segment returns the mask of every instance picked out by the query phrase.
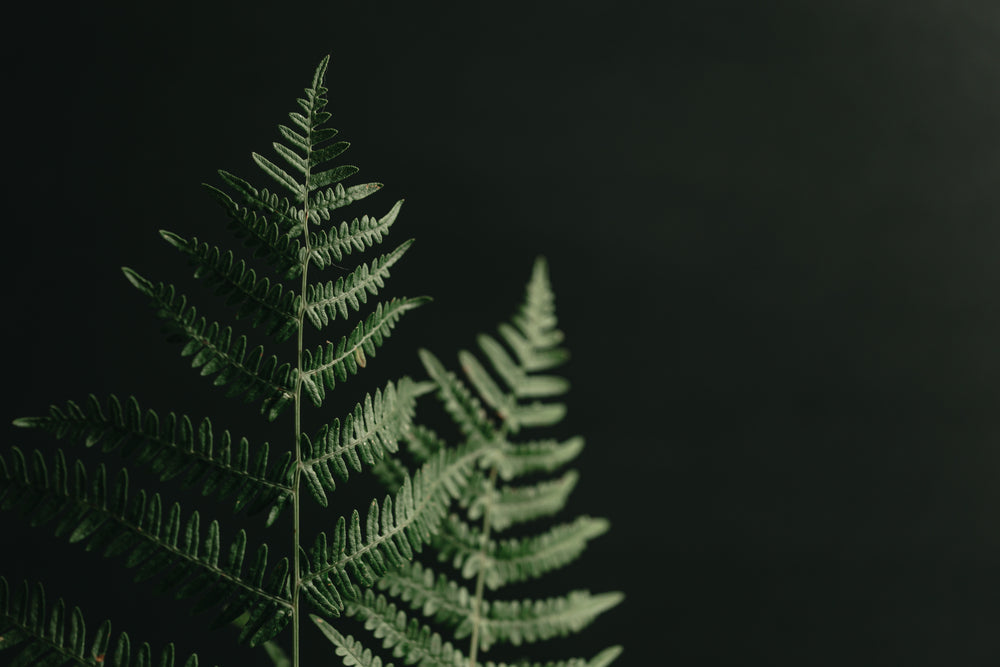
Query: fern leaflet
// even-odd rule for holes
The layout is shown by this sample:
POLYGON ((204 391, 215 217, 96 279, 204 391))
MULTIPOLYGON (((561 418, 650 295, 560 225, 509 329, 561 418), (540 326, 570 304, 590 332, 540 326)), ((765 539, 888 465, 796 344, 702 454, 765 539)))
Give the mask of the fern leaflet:
MULTIPOLYGON (((12 598, 6 579, 0 576, 0 651, 21 648, 12 660, 11 665, 62 665, 68 663, 87 666, 104 665, 111 667, 152 667, 151 649, 147 643, 140 645, 133 661, 131 643, 127 633, 120 633, 112 648, 110 621, 104 621, 98 628, 88 648, 86 627, 82 613, 78 607, 73 607, 67 616, 65 602, 59 598, 47 618, 44 589, 39 582, 30 593, 27 581, 12 598)), ((158 663, 159 667, 175 667, 174 647, 170 643, 162 652, 158 663)), ((198 667, 197 655, 192 655, 184 662, 183 667, 198 667)))

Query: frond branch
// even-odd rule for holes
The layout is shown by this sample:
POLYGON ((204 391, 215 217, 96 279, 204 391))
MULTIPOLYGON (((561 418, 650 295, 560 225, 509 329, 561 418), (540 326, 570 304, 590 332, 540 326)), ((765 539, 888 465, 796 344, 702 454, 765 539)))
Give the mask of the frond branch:
POLYGON ((124 267, 124 274, 134 286, 150 298, 174 339, 185 343, 181 352, 182 356, 193 356, 192 367, 201 368, 201 375, 215 375, 214 385, 230 384, 229 396, 243 395, 245 402, 262 399, 261 412, 273 420, 294 399, 290 388, 293 372, 288 363, 279 365, 277 358, 273 356, 265 360, 262 347, 246 352, 247 341, 245 335, 232 342, 232 330, 228 327, 223 328, 216 322, 209 324, 204 317, 198 319, 195 307, 188 307, 186 297, 176 297, 173 286, 155 285, 132 270, 124 267))
POLYGON ((367 395, 363 403, 357 404, 352 414, 322 427, 312 439, 302 434, 302 472, 313 496, 323 507, 327 504, 326 491, 333 492, 336 488, 336 478, 346 482, 349 476, 349 467, 356 472, 362 471, 362 463, 372 466, 386 458, 386 454, 398 452, 398 441, 408 436, 411 429, 417 398, 430 389, 428 383, 417 383, 404 376, 396 385, 389 381, 384 390, 377 390, 374 396, 367 395))
POLYGON ((281 561, 265 582, 268 548, 262 544, 246 579, 242 574, 247 535, 242 530, 230 547, 228 559, 220 566, 220 538, 218 522, 212 521, 207 537, 201 538, 199 513, 193 512, 182 527, 180 507, 175 502, 164 521, 161 496, 140 491, 129 500, 127 472, 122 470, 114 487, 109 494, 104 465, 99 466, 91 484, 82 462, 76 462, 71 476, 61 449, 55 452, 52 479, 40 452, 34 450, 30 467, 19 448, 12 448, 11 468, 0 456, 0 509, 20 505, 34 526, 59 518, 54 531, 57 536, 67 535, 70 542, 88 540, 87 550, 103 549, 106 557, 127 553, 126 567, 137 567, 136 581, 165 573, 158 586, 164 591, 178 587, 178 598, 197 594, 203 599, 195 606, 200 609, 219 602, 226 602, 214 624, 225 624, 243 612, 251 609, 253 622, 245 627, 241 638, 256 644, 271 638, 285 626, 291 614, 286 560, 281 561))
POLYGON ((204 494, 216 492, 223 499, 236 493, 235 511, 246 507, 254 513, 273 503, 285 504, 292 490, 289 475, 291 457, 287 452, 268 470, 268 446, 265 442, 252 458, 246 437, 235 442, 227 429, 216 435, 207 417, 196 427, 187 415, 176 416, 172 411, 163 420, 152 410, 142 411, 137 400, 130 395, 124 406, 114 394, 108 398, 106 413, 96 396, 90 395, 83 407, 69 400, 63 410, 53 404, 46 416, 22 418, 13 421, 16 426, 45 430, 59 439, 67 438, 83 442, 88 448, 100 443, 105 453, 120 449, 123 457, 131 457, 148 466, 164 481, 183 474, 183 484, 192 485, 203 479, 204 494))
POLYGON ((426 297, 411 298, 396 298, 384 303, 379 303, 374 311, 347 336, 341 338, 337 344, 329 343, 317 350, 315 354, 305 351, 303 363, 304 373, 302 385, 316 406, 321 405, 327 389, 333 390, 337 382, 342 382, 367 364, 367 358, 375 356, 377 348, 381 346, 403 314, 429 301, 426 297))
POLYGON ((355 581, 367 587, 391 568, 398 567, 412 558, 413 551, 419 551, 437 531, 451 499, 456 498, 466 484, 475 463, 482 455, 482 448, 469 448, 464 451, 443 452, 423 465, 411 478, 407 477, 400 491, 384 500, 380 511, 378 503, 373 501, 369 511, 363 535, 359 513, 355 511, 349 524, 342 516, 338 523, 332 542, 328 547, 326 534, 320 533, 312 550, 312 559, 302 580, 310 599, 325 613, 339 616, 345 600, 357 599, 359 594, 355 581))
MULTIPOLYGON (((131 642, 126 632, 120 633, 111 650, 111 623, 106 620, 99 627, 88 650, 86 628, 81 610, 75 605, 68 615, 68 626, 65 602, 59 598, 47 617, 44 589, 38 582, 29 593, 29 584, 25 582, 12 599, 6 578, 0 577, 0 651, 20 647, 20 651, 13 657, 11 665, 62 665, 68 662, 87 667, 102 665, 110 667, 147 667, 152 664, 150 647, 146 642, 140 646, 134 664, 131 658, 131 642)), ((161 653, 159 667, 174 667, 174 645, 168 644, 161 653)), ((191 655, 184 663, 184 667, 198 667, 197 655, 191 655)))

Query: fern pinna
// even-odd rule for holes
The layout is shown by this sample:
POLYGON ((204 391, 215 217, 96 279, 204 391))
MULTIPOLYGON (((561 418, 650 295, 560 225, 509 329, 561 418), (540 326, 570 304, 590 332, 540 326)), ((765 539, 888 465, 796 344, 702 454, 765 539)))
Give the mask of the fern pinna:
MULTIPOLYGON (((469 351, 459 352, 461 366, 472 390, 427 350, 420 356, 444 407, 461 434, 462 444, 453 449, 429 429, 419 426, 411 430, 405 444, 418 462, 441 457, 475 457, 477 465, 465 478, 456 499, 458 511, 448 514, 430 544, 446 571, 436 572, 429 566, 415 561, 388 573, 359 599, 348 602, 347 613, 365 624, 387 651, 407 664, 440 667, 476 667, 479 652, 499 643, 518 645, 576 633, 623 599, 620 593, 593 594, 580 590, 557 598, 486 601, 486 592, 542 576, 578 558, 590 540, 607 531, 608 521, 585 516, 516 538, 500 539, 496 535, 509 528, 554 515, 563 508, 578 476, 572 469, 553 479, 517 485, 499 485, 532 474, 555 472, 581 453, 582 438, 513 440, 531 428, 556 426, 567 412, 562 402, 544 401, 565 393, 569 384, 561 377, 544 373, 568 360, 556 322, 554 300, 544 259, 538 259, 527 287, 525 301, 510 323, 501 324, 498 331, 506 346, 493 337, 482 334, 477 341, 493 374, 469 351), (447 638, 435 631, 428 623, 449 629, 447 638), (468 652, 457 648, 468 637, 468 652)), ((382 667, 382 658, 317 616, 313 617, 347 665, 382 667)), ((602 667, 611 663, 622 650, 614 645, 589 658, 544 663, 552 667, 602 667)), ((379 465, 379 474, 394 485, 405 473, 394 458, 379 465)), ((539 664, 526 659, 516 665, 539 664)))
MULTIPOLYGON (((163 231, 163 238, 196 265, 195 274, 224 295, 235 312, 277 342, 296 339, 295 358, 283 359, 249 343, 232 325, 208 320, 171 285, 151 280, 127 267, 124 275, 150 302, 191 365, 230 395, 258 405, 264 418, 274 420, 285 411, 292 412, 287 446, 271 447, 215 427, 209 419, 143 409, 135 398, 95 398, 51 408, 46 416, 17 419, 16 425, 46 430, 62 439, 116 451, 167 479, 177 477, 248 512, 265 512, 268 527, 285 507, 293 508, 293 534, 279 540, 288 550, 263 543, 249 554, 244 531, 225 537, 218 520, 206 521, 155 493, 130 488, 126 469, 110 477, 104 466, 89 467, 64 455, 14 449, 0 459, 0 508, 20 508, 33 524, 54 523, 56 535, 123 560, 139 580, 159 575, 159 589, 195 599, 195 610, 214 609, 213 625, 241 624, 240 639, 254 645, 266 643, 292 623, 292 665, 298 666, 303 597, 327 617, 335 617, 380 575, 411 558, 443 519, 448 500, 459 491, 460 474, 473 463, 435 458, 401 480, 398 492, 372 504, 365 524, 357 512, 339 519, 331 536, 319 534, 309 555, 300 545, 300 512, 304 489, 322 506, 340 480, 391 455, 410 430, 417 396, 433 387, 403 377, 368 396, 347 415, 310 434, 301 427, 304 401, 321 406, 330 390, 364 368, 405 313, 423 303, 425 298, 395 298, 372 304, 392 268, 410 246, 410 241, 347 272, 334 279, 314 280, 319 271, 382 243, 398 216, 400 202, 379 218, 364 216, 336 224, 341 209, 380 190, 380 184, 342 185, 358 169, 330 163, 349 146, 328 125, 324 58, 274 148, 276 159, 252 155, 275 191, 257 187, 231 173, 219 172, 225 187, 209 189, 227 211, 234 233, 271 273, 259 276, 240 253, 163 231), (306 327, 319 329, 342 322, 344 334, 316 347, 306 347, 306 327)), ((6 582, 0 579, 0 650, 20 646, 19 664, 130 664, 127 651, 103 653, 104 638, 85 648, 80 614, 74 610, 65 634, 63 603, 46 619, 40 596, 8 600, 6 582)))

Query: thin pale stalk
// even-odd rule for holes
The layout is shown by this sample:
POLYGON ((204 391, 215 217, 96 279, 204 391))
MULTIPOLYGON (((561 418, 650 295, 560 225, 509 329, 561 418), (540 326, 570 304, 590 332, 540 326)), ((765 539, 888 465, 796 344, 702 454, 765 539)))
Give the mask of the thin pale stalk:
POLYGON ((302 579, 299 550, 300 546, 300 519, 301 511, 300 486, 302 466, 301 439, 301 416, 302 380, 304 373, 303 363, 305 308, 309 254, 308 225, 305 235, 306 259, 302 270, 301 285, 301 296, 298 316, 297 357, 297 373, 294 396, 294 434, 295 464, 293 482, 293 584, 292 594, 293 614, 292 667, 299 667, 299 646, 301 619, 299 602, 302 579))
POLYGON ((479 551, 477 555, 480 560, 480 565, 476 581, 475 594, 472 607, 472 627, 469 654, 469 667, 476 667, 479 642, 479 638, 482 615, 481 611, 483 602, 485 579, 485 564, 491 529, 490 517, 497 473, 497 468, 493 467, 490 472, 486 496, 486 502, 483 514, 483 525, 479 551))
MULTIPOLYGON (((293 483, 293 583, 292 597, 293 609, 292 667, 300 667, 300 641, 301 617, 299 601, 302 584, 302 577, 300 557, 300 525, 301 507, 300 486, 303 463, 301 448, 301 422, 302 384, 305 371, 303 366, 304 334, 307 304, 308 271, 311 253, 309 226, 309 182, 311 170, 306 168, 302 216, 304 253, 301 276, 299 305, 297 315, 297 341, 296 362, 297 366, 294 403, 294 439, 295 467, 293 483)), ((312 146, 312 135, 310 130, 307 137, 307 145, 312 146)), ((306 150, 306 164, 311 159, 311 150, 306 150)))

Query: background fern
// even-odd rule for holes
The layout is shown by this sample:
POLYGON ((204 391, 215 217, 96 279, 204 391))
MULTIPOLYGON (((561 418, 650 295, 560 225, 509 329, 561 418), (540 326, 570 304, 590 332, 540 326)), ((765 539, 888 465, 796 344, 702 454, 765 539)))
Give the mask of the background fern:
MULTIPOLYGON (((421 351, 422 362, 438 389, 438 397, 459 433, 458 446, 450 446, 427 427, 417 425, 408 439, 410 455, 421 463, 451 450, 477 452, 478 470, 464 473, 452 512, 429 542, 443 568, 414 562, 388 572, 362 598, 347 603, 346 613, 360 621, 374 636, 368 639, 346 635, 318 616, 313 619, 335 646, 345 665, 380 666, 377 648, 407 664, 436 665, 477 665, 481 654, 495 644, 530 645, 543 640, 579 633, 602 613, 621 602, 621 593, 594 594, 580 589, 552 598, 494 599, 494 593, 560 569, 577 558, 591 539, 607 530, 607 521, 583 516, 561 524, 539 528, 536 519, 553 517, 563 509, 577 477, 573 470, 556 479, 539 479, 531 473, 552 473, 567 465, 582 449, 582 439, 526 438, 525 432, 559 425, 567 409, 558 399, 569 390, 568 381, 550 372, 569 358, 556 320, 554 300, 545 260, 537 259, 520 309, 514 317, 497 328, 504 344, 486 333, 477 338, 486 363, 464 349, 458 356, 469 385, 452 373, 429 351, 421 351), (511 526, 531 526, 515 538, 500 537, 511 526)), ((612 645, 589 660, 573 657, 555 664, 600 667, 610 664, 622 649, 612 645)), ((397 488, 406 469, 397 459, 382 462, 378 468, 389 489, 397 488)), ((527 646, 519 664, 540 664, 527 646)))

